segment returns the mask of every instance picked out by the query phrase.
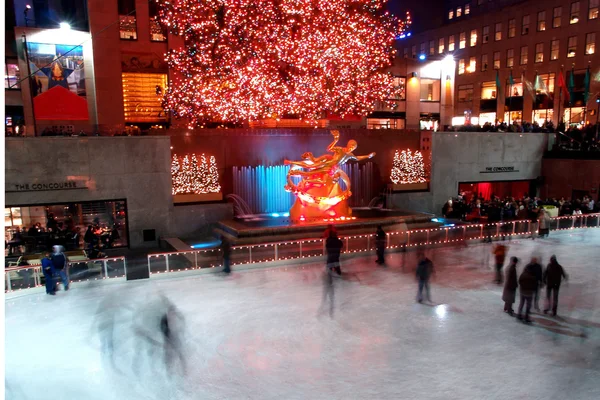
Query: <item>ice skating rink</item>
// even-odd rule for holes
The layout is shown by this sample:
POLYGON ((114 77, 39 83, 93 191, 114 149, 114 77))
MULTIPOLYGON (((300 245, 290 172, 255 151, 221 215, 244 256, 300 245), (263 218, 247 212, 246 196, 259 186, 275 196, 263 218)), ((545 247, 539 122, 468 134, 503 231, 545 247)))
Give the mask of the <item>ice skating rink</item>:
POLYGON ((432 283, 432 305, 416 304, 415 252, 389 255, 387 269, 374 264, 375 256, 343 260, 344 279, 334 279, 332 287, 325 286, 322 264, 234 272, 229 276, 211 274, 96 285, 80 284, 53 297, 38 293, 6 299, 6 398, 15 400, 176 399, 416 399, 558 399, 563 400, 600 399, 600 229, 552 232, 548 239, 510 241, 508 255, 521 258, 519 274, 532 253, 541 256, 544 267, 553 253, 571 277, 561 288, 558 318, 533 314, 533 325, 525 325, 504 313, 500 287, 493 283, 493 258, 490 244, 474 244, 466 248, 443 248, 427 251, 438 271, 432 283), (160 329, 160 292, 173 303, 186 321, 170 329, 183 340, 179 350, 185 361, 185 370, 176 350, 174 359, 166 364, 160 329))

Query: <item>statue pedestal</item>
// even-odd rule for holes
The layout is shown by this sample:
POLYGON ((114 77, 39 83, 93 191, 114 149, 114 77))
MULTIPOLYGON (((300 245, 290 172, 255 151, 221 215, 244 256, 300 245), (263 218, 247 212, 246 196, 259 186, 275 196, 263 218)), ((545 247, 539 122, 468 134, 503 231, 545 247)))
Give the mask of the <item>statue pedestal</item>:
POLYGON ((346 200, 342 200, 337 204, 330 207, 320 205, 322 206, 303 205, 301 200, 297 198, 290 210, 290 220, 295 221, 324 220, 322 219, 344 217, 349 218, 352 214, 352 210, 348 205, 346 200))

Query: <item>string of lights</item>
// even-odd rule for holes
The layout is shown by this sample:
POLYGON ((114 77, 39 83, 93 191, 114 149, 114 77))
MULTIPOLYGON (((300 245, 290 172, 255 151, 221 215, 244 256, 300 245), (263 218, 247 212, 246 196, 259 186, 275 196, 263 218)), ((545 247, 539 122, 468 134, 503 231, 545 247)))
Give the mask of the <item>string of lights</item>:
POLYGON ((211 156, 208 160, 204 154, 201 155, 199 163, 196 154, 192 154, 191 159, 189 155, 184 156, 181 162, 178 156, 174 154, 172 160, 171 168, 172 182, 172 195, 183 194, 219 193, 221 189, 219 182, 218 170, 215 157, 211 156))
POLYGON ((423 156, 421 152, 417 151, 413 154, 410 149, 400 151, 396 150, 393 161, 393 165, 390 178, 394 184, 400 184, 423 183, 427 182, 427 176, 425 172, 425 168, 423 156))

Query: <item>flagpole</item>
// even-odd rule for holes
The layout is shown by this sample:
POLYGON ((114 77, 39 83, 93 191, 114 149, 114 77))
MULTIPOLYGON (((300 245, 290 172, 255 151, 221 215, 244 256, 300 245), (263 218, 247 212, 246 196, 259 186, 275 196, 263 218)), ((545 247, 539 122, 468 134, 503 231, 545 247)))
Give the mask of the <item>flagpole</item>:
MULTIPOLYGON (((557 127, 557 131, 562 119, 561 116, 562 97, 562 93, 563 89, 560 84, 560 81, 559 84, 559 101, 557 127)), ((561 66, 559 77, 560 80, 560 74, 562 74, 563 66, 561 66)))
POLYGON ((512 104, 513 85, 512 84, 513 80, 512 75, 512 68, 510 72, 509 85, 509 113, 508 111, 509 116, 508 121, 509 121, 508 125, 510 126, 511 124, 512 104))
POLYGON ((521 125, 523 125, 524 119, 524 112, 525 92, 525 78, 524 71, 523 69, 521 74, 522 92, 522 101, 521 120, 521 125))

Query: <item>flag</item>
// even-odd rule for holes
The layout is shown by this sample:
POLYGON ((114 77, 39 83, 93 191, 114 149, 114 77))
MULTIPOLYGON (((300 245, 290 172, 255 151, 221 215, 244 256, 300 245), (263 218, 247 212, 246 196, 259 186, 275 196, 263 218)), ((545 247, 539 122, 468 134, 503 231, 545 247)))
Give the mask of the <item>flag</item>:
POLYGON ((584 106, 587 107, 588 99, 589 101, 590 81, 590 68, 588 65, 585 76, 584 81, 584 106))
POLYGON ((512 69, 510 72, 509 81, 509 83, 512 87, 515 84, 514 79, 512 73, 512 69))
POLYGON ((570 74, 567 88, 568 87, 569 96, 569 100, 570 102, 573 98, 575 88, 574 75, 574 70, 572 69, 570 74))
POLYGON ((558 85, 560 89, 560 92, 564 94, 565 98, 568 100, 570 99, 569 95, 569 91, 567 91, 566 85, 564 77, 562 70, 561 71, 558 77, 558 85))
POLYGON ((499 72, 497 69, 496 74, 496 83, 497 93, 496 98, 500 98, 501 84, 499 76, 499 72))

